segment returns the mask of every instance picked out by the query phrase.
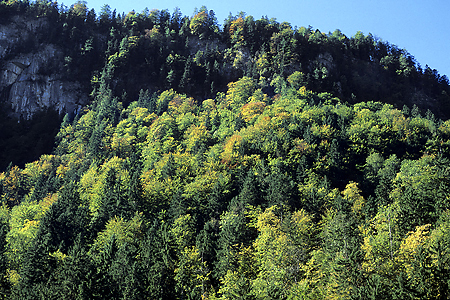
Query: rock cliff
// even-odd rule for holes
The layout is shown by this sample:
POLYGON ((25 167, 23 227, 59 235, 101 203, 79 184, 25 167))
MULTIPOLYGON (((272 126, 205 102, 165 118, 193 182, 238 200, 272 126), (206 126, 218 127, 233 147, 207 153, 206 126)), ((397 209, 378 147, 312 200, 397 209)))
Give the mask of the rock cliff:
POLYGON ((0 25, 0 89, 1 101, 11 108, 10 114, 14 116, 29 119, 37 112, 50 108, 62 113, 67 112, 75 112, 87 103, 88 99, 79 82, 68 80, 64 73, 64 54, 57 46, 50 44, 36 44, 33 40, 38 31, 44 30, 47 25, 45 18, 29 19, 22 17, 16 17, 6 25, 0 25), (31 50, 25 46, 32 45, 31 50))

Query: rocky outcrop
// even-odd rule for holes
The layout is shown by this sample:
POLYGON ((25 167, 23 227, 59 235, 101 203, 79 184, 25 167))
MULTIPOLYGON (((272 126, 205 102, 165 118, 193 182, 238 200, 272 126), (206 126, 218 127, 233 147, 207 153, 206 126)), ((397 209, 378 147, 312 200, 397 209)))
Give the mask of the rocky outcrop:
POLYGON ((1 101, 6 102, 7 106, 11 107, 11 115, 29 119, 37 112, 50 108, 56 110, 61 114, 65 112, 75 112, 88 102, 87 95, 82 93, 82 85, 78 82, 64 79, 63 73, 64 67, 64 54, 56 46, 48 44, 40 44, 31 51, 24 47, 33 37, 37 30, 41 30, 45 25, 45 19, 30 20, 26 21, 20 18, 15 18, 11 24, 0 26, 0 89, 1 101))

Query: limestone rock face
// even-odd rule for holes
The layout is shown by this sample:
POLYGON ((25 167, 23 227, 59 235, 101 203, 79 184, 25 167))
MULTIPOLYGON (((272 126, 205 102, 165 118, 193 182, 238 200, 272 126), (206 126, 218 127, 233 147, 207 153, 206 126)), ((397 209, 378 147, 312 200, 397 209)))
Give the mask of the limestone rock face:
POLYGON ((88 100, 86 95, 82 93, 82 87, 80 83, 66 79, 64 75, 64 56, 61 50, 50 44, 41 44, 31 50, 25 47, 38 29, 42 31, 46 24, 45 19, 24 20, 18 17, 7 25, 0 25, 0 101, 8 103, 12 110, 10 114, 14 116, 29 119, 37 112, 50 108, 56 110, 61 114, 67 112, 72 113, 80 109, 88 100))

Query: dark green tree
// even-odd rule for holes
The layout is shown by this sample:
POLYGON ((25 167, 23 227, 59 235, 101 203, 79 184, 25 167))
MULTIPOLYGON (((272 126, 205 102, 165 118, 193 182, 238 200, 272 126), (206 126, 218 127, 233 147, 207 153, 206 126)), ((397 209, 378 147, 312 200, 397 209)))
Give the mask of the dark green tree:
POLYGON ((175 262, 174 251, 167 225, 155 220, 148 230, 146 238, 143 243, 141 250, 140 260, 139 265, 140 265, 144 283, 143 287, 145 288, 144 294, 149 298, 154 299, 175 299, 175 289, 174 272, 175 262))
POLYGON ((129 195, 126 190, 117 174, 117 170, 112 168, 107 171, 106 181, 101 199, 101 204, 97 214, 91 219, 90 228, 91 233, 95 233, 102 230, 108 221, 112 218, 116 216, 123 218, 126 220, 130 219, 134 214, 133 207, 134 203, 130 202, 128 197, 129 195))
POLYGON ((7 248, 6 237, 8 230, 8 226, 2 219, 0 222, 0 299, 8 299, 8 295, 10 294, 11 285, 9 281, 7 280, 8 260, 6 253, 7 248))

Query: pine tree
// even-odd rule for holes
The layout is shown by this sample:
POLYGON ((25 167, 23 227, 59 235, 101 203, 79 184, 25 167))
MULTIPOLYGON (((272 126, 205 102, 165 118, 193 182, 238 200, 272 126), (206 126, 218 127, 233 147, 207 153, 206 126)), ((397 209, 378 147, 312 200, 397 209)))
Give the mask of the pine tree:
POLYGON ((112 168, 107 171, 106 177, 106 181, 104 186, 104 190, 101 196, 101 204, 97 214, 92 218, 90 226, 91 226, 90 231, 97 232, 103 229, 108 221, 115 216, 121 217, 127 220, 133 216, 134 212, 127 196, 127 192, 123 186, 117 174, 117 170, 112 168))
POLYGON ((143 299, 143 291, 144 285, 139 275, 139 270, 137 266, 137 261, 134 259, 139 255, 138 249, 132 245, 125 243, 120 246, 108 270, 108 273, 111 279, 115 284, 117 289, 118 299, 143 299))
POLYGON ((92 296, 96 294, 96 286, 94 286, 93 280, 96 276, 96 271, 95 266, 82 241, 81 235, 79 235, 68 253, 68 256, 63 261, 62 266, 58 269, 54 285, 58 288, 58 298, 63 299, 75 299, 79 300, 86 299, 92 299, 92 296))
POLYGON ((9 228, 7 224, 3 223, 3 219, 0 222, 0 299, 7 299, 11 288, 10 283, 7 278, 8 263, 8 259, 6 255, 6 249, 7 244, 5 239, 9 228))
POLYGON ((206 213, 205 211, 206 220, 219 219, 221 213, 227 205, 227 201, 225 193, 227 187, 221 183, 223 178, 220 176, 210 193, 207 197, 206 204, 206 213))
POLYGON ((250 169, 247 173, 244 180, 238 197, 235 201, 239 201, 240 205, 244 206, 247 205, 256 205, 261 204, 263 199, 263 195, 259 186, 254 170, 250 169))
MULTIPOLYGON (((196 238, 196 248, 198 249, 201 259, 202 265, 206 268, 205 272, 208 273, 212 270, 217 259, 216 254, 217 244, 218 240, 219 226, 218 220, 211 220, 205 224, 203 228, 199 233, 196 238)), ((217 285, 217 281, 212 283, 217 285)))
POLYGON ((81 205, 73 175, 68 174, 64 187, 58 196, 58 201, 52 204, 41 221, 37 234, 27 252, 25 256, 22 268, 20 271, 21 279, 20 283, 16 286, 15 293, 16 297, 26 299, 35 299, 44 295, 50 295, 54 293, 53 283, 55 271, 58 266, 58 253, 66 255, 78 235, 85 236, 88 222, 88 213, 86 208, 81 205))
POLYGON ((111 274, 110 269, 115 259, 117 251, 116 236, 113 234, 104 246, 100 253, 94 258, 96 267, 96 273, 91 280, 93 280, 95 289, 92 297, 95 299, 119 299, 120 296, 119 287, 117 283, 111 274))
POLYGON ((37 236, 34 240, 32 245, 26 253, 20 273, 20 282, 14 287, 12 299, 37 299, 43 296, 42 293, 46 294, 48 282, 56 268, 57 262, 55 258, 48 255, 56 250, 51 244, 50 235, 47 233, 40 229, 37 236))
POLYGON ((138 157, 137 153, 133 153, 130 159, 130 167, 129 167, 131 175, 130 185, 127 187, 128 193, 128 201, 130 204, 130 210, 134 212, 137 211, 143 212, 143 211, 147 212, 149 211, 145 206, 143 197, 143 193, 142 186, 140 178, 142 171, 142 164, 138 157))
POLYGON ((171 243, 171 239, 166 224, 161 224, 157 221, 155 221, 148 230, 146 238, 142 246, 140 258, 141 273, 144 278, 144 282, 143 286, 145 289, 144 294, 150 299, 175 299, 175 292, 174 271, 175 263, 174 252, 171 243))
POLYGON ((296 203, 295 204, 296 195, 295 188, 295 184, 291 178, 284 174, 282 172, 279 166, 276 166, 270 175, 266 178, 267 184, 266 196, 267 206, 268 207, 276 205, 280 207, 286 206, 291 207, 295 207, 296 203))

